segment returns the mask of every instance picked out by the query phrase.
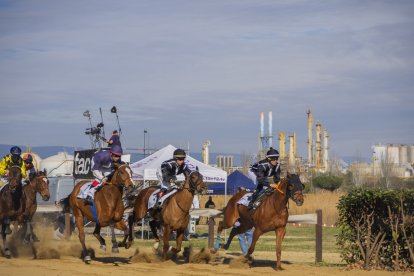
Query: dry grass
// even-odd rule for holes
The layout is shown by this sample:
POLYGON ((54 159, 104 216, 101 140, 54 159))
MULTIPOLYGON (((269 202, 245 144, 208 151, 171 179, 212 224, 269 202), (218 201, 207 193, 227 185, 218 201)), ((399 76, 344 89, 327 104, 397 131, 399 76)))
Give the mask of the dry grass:
MULTIPOLYGON (((327 226, 331 226, 335 224, 338 218, 338 212, 336 206, 340 198, 344 193, 331 192, 325 191, 321 191, 317 193, 305 194, 305 201, 302 207, 296 206, 293 201, 289 200, 289 213, 292 215, 299 214, 303 214, 314 213, 318 209, 322 209, 323 220, 323 224, 327 226)), ((220 209, 225 206, 224 199, 224 195, 213 195, 212 197, 213 201, 216 205, 216 209, 220 209)), ((200 207, 203 208, 208 199, 209 195, 200 196, 200 207)), ((227 202, 231 197, 229 194, 227 197, 227 202)))

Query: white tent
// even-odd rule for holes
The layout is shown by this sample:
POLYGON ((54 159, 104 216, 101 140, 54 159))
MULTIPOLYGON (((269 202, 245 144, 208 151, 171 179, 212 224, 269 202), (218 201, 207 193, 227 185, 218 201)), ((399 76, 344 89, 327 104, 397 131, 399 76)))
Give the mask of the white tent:
MULTIPOLYGON (((157 170, 159 170, 161 166, 161 163, 172 158, 173 157, 173 153, 176 148, 170 144, 147 157, 141 160, 130 165, 133 172, 133 180, 158 180, 157 175, 157 170)), ((189 156, 185 159, 191 164, 198 167, 199 170, 203 177, 204 182, 226 183, 227 179, 227 173, 220 169, 212 167, 201 162, 189 156)), ((176 176, 179 180, 183 180, 185 178, 181 175, 176 176)))
POLYGON ((40 162, 40 170, 42 170, 46 169, 48 177, 49 176, 70 175, 72 175, 73 169, 73 155, 71 155, 65 152, 60 152, 57 154, 44 159, 40 162))

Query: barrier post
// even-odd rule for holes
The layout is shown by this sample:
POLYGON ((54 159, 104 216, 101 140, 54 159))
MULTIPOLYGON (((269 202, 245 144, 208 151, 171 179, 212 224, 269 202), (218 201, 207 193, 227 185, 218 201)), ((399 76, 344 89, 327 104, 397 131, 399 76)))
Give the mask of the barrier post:
MULTIPOLYGON (((209 249, 214 248, 214 230, 215 222, 214 218, 210 217, 208 217, 208 247, 209 249)), ((214 209, 214 206, 212 205, 210 205, 209 208, 214 209)))
POLYGON ((315 226, 315 236, 316 240, 315 249, 315 263, 322 262, 322 211, 321 209, 317 209, 316 212, 317 218, 317 222, 315 226))

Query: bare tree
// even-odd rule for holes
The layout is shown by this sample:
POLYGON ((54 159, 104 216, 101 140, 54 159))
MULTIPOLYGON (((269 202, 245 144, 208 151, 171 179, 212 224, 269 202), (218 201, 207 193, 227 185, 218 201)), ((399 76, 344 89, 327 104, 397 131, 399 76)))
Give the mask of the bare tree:
POLYGON ((246 175, 248 174, 248 170, 250 166, 254 161, 255 158, 254 155, 244 152, 241 153, 241 158, 242 172, 246 175))

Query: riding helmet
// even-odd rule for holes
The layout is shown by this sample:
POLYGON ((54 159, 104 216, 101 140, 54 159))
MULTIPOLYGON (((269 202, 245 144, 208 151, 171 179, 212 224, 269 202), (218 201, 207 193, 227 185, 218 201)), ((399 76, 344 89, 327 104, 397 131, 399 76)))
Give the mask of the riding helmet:
POLYGON ((271 147, 267 152, 266 157, 267 158, 270 160, 278 160, 279 158, 279 152, 271 147))
POLYGON ((114 155, 121 156, 123 152, 122 147, 118 145, 114 145, 114 147, 113 145, 110 151, 110 153, 114 155))
POLYGON ((184 150, 180 149, 176 149, 173 154, 173 158, 177 160, 178 159, 184 159, 186 156, 186 154, 184 150))
POLYGON ((13 146, 10 150, 10 154, 12 155, 16 155, 16 156, 21 154, 22 151, 21 151, 20 147, 16 146, 13 146))
POLYGON ((26 152, 23 156, 23 161, 26 162, 31 162, 29 163, 33 162, 33 158, 31 154, 27 153, 26 152))

